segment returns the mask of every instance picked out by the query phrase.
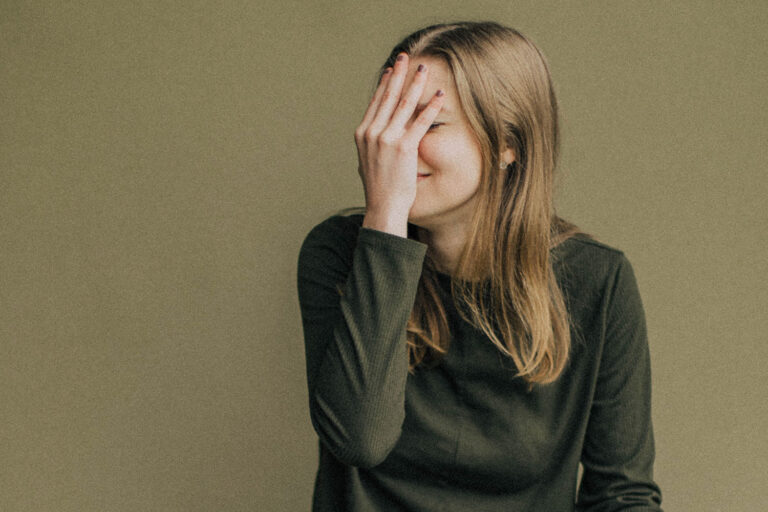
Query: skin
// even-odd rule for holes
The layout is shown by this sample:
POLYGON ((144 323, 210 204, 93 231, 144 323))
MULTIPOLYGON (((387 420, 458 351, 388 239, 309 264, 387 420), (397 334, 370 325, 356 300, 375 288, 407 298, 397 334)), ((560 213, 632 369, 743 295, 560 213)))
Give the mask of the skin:
MULTIPOLYGON (((480 149, 460 104, 452 73, 444 61, 430 57, 418 57, 411 60, 405 53, 403 59, 395 63, 394 70, 383 77, 355 134, 359 160, 359 173, 364 184, 367 212, 362 225, 407 238, 407 222, 423 227, 423 241, 432 247, 438 268, 445 273, 452 273, 468 235, 468 227, 478 196, 482 162, 480 149), (418 173, 429 176, 417 179, 418 173), (443 96, 438 96, 437 91, 444 91, 443 96)), ((515 155, 507 148, 501 155, 503 161, 511 162, 515 155)))

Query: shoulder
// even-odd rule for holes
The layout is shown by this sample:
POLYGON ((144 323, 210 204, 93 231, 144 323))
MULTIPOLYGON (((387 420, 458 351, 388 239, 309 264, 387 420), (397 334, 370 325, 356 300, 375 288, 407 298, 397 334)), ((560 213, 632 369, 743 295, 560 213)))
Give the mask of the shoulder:
POLYGON ((600 269, 606 266, 611 267, 615 267, 618 263, 626 258, 624 251, 616 247, 589 237, 583 234, 577 234, 564 241, 556 247, 552 249, 552 255, 555 263, 572 267, 575 266, 586 269, 600 269))
POLYGON ((363 208, 348 208, 332 215, 313 227, 306 237, 302 245, 302 252, 323 247, 350 255, 359 241, 365 240, 369 244, 384 248, 389 251, 412 253, 418 254, 426 251, 426 245, 417 240, 415 226, 409 223, 407 238, 379 231, 362 228, 365 215, 363 208))
POLYGON ((336 243, 346 241, 353 241, 357 238, 363 219, 363 214, 358 214, 346 215, 337 213, 330 216, 313 226, 305 238, 304 244, 322 242, 332 242, 336 243))
POLYGON ((558 257, 554 259, 553 268, 571 316, 577 338, 584 344, 593 346, 602 352, 604 346, 610 345, 611 349, 606 363, 608 367, 616 367, 622 354, 629 354, 631 344, 642 344, 645 333, 645 313, 633 266, 624 251, 614 246, 579 235, 565 241, 554 249, 558 257))
POLYGON ((619 276, 634 275, 630 261, 624 251, 616 247, 581 234, 576 234, 552 249, 553 267, 560 283, 565 288, 569 295, 591 296, 593 300, 601 302, 609 296, 619 276))
POLYGON ((363 215, 346 215, 337 213, 330 216, 313 226, 303 240, 299 254, 300 267, 309 260, 314 260, 318 259, 345 262, 350 259, 356 245, 362 221, 363 215))
POLYGON ((327 281, 329 279, 336 283, 343 281, 353 266, 354 258, 361 257, 364 265, 383 265, 383 267, 417 265, 420 271, 428 246, 419 241, 372 229, 363 228, 364 213, 343 213, 349 210, 343 210, 318 223, 309 231, 301 245, 298 257, 298 278, 300 283, 327 281))

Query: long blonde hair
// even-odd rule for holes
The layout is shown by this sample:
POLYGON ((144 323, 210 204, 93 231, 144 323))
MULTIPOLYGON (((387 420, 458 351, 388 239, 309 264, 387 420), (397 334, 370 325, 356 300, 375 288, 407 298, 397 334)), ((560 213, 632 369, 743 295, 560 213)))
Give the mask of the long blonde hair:
MULTIPOLYGON (((577 233, 593 238, 555 214, 553 203, 554 174, 559 152, 558 107, 546 60, 534 44, 517 30, 492 22, 461 22, 429 26, 408 36, 395 46, 380 72, 393 65, 398 54, 404 51, 412 57, 427 56, 442 59, 452 71, 461 104, 481 148, 483 167, 478 193, 480 197, 469 231, 474 235, 467 240, 451 283, 451 295, 459 313, 465 320, 485 333, 501 352, 513 360, 518 375, 532 386, 552 382, 561 374, 567 364, 571 341, 569 315, 553 269, 550 250, 577 233), (515 160, 506 170, 499 170, 499 157, 504 145, 514 150, 515 160)), ((407 330, 410 373, 414 373, 420 364, 436 363, 448 350, 451 338, 445 306, 440 298, 437 270, 429 248, 407 330)))

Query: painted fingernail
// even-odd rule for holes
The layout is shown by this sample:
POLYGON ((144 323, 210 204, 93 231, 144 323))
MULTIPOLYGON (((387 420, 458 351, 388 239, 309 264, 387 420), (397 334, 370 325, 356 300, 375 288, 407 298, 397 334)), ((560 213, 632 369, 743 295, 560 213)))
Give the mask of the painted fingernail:
POLYGON ((422 64, 419 64, 418 68, 417 66, 417 71, 420 72, 424 70, 425 68, 426 67, 422 64))
POLYGON ((442 90, 438 90, 436 94, 436 96, 440 97, 444 95, 444 92, 442 90))
POLYGON ((399 54, 396 60, 398 61, 402 61, 404 58, 404 54, 400 53, 402 54, 399 54))
POLYGON ((392 70, 393 69, 389 67, 385 69, 383 73, 385 75, 391 72, 392 70))

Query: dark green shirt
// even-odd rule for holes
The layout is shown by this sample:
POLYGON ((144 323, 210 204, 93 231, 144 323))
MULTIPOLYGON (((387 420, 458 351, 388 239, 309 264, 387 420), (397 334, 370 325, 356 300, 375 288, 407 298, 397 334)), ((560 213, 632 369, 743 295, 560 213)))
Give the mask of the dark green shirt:
POLYGON ((661 491, 653 480, 654 442, 651 417, 651 371, 644 312, 633 270, 623 251, 577 235, 552 250, 554 268, 572 318, 572 348, 568 367, 555 382, 529 389, 523 380, 515 377, 514 363, 494 346, 486 335, 461 319, 450 299, 450 275, 438 274, 453 338, 448 353, 439 365, 409 375, 405 327, 413 306, 427 246, 417 240, 361 227, 363 215, 333 216, 313 228, 304 240, 298 259, 298 291, 304 333, 311 422, 319 437, 319 465, 314 488, 313 511, 505 511, 660 511, 661 491), (584 475, 577 490, 580 461, 584 475))

